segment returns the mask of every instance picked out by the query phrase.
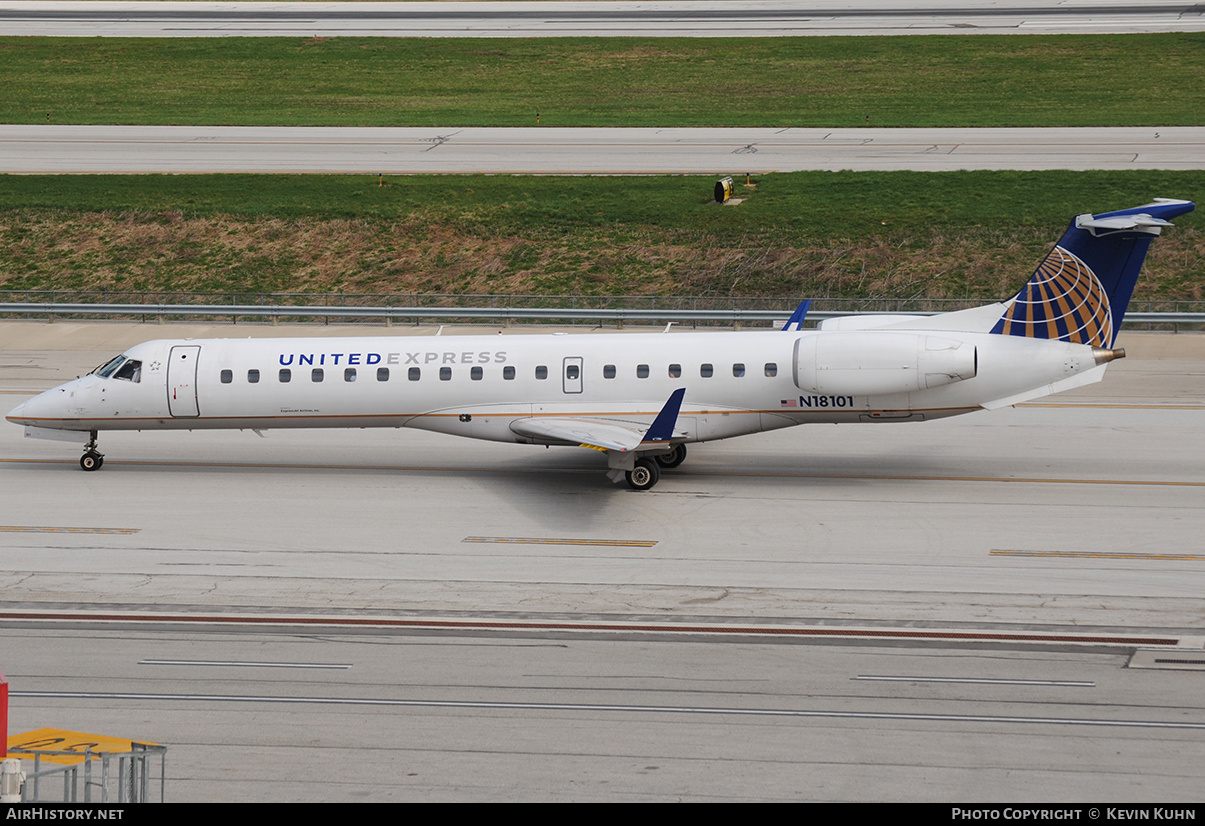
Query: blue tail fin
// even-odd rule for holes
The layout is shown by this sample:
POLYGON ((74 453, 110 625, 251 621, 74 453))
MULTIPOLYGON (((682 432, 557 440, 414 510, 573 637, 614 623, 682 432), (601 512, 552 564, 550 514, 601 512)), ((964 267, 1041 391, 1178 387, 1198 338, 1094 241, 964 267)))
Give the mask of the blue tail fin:
POLYGON ((1085 214, 1076 217, 1060 241, 1047 256, 1019 293, 1007 303, 1007 309, 990 332, 999 334, 1062 340, 1108 348, 1114 343, 1150 243, 1173 218, 1194 210, 1192 202, 1158 198, 1153 203, 1129 209, 1095 215, 1085 214))

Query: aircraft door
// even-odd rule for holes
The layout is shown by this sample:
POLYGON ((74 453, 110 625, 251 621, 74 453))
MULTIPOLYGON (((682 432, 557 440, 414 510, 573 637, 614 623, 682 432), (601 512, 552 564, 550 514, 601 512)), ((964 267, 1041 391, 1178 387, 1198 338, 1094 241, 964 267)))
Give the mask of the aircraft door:
POLYGON ((563 363, 563 392, 567 394, 579 394, 583 392, 583 382, 582 378, 583 366, 583 357, 565 357, 563 363))
POLYGON ((197 394, 197 369, 200 345, 187 345, 185 346, 173 346, 170 352, 167 379, 167 386, 169 411, 173 417, 199 417, 199 408, 197 394))

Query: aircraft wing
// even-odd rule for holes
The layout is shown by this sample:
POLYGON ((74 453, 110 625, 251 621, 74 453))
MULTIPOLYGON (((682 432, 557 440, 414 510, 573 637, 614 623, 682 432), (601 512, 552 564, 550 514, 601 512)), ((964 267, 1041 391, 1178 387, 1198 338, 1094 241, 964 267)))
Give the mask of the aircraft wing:
POLYGON ((511 423, 510 429, 518 434, 531 438, 568 443, 603 451, 627 452, 646 443, 663 444, 668 447, 674 440, 684 440, 688 437, 674 427, 686 389, 680 388, 673 392, 651 425, 614 419, 565 417, 557 416, 523 418, 511 423))
POLYGON ((573 444, 591 448, 624 452, 634 449, 641 444, 648 429, 647 425, 609 420, 584 418, 542 417, 521 419, 510 423, 511 430, 521 435, 542 440, 549 440, 573 444))

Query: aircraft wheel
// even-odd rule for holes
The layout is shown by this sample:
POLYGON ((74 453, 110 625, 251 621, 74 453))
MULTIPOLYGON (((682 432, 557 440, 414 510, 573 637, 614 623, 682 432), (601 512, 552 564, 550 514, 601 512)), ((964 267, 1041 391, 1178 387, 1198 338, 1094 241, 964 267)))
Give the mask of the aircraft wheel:
POLYGON ((88 471, 94 471, 100 469, 103 464, 103 455, 93 452, 88 452, 83 455, 80 460, 80 465, 83 470, 88 471))
POLYGON ((630 488, 637 491, 644 491, 653 488, 659 479, 659 468, 656 462, 646 458, 637 461, 633 470, 625 473, 626 480, 630 488))
POLYGON ((660 467, 670 469, 675 468, 682 464, 686 457, 687 450, 685 444, 679 444, 674 446, 670 452, 665 454, 661 454, 654 457, 656 462, 660 467))

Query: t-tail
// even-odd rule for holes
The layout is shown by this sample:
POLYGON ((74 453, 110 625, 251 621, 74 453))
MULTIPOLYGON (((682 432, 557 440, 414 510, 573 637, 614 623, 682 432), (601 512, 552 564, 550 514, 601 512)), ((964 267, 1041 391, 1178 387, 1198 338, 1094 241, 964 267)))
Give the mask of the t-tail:
POLYGON ((1151 241, 1176 217, 1194 210, 1193 202, 1158 198, 1148 205, 1096 215, 1080 214, 1017 295, 1006 303, 1006 309, 990 332, 997 334, 1060 340, 1103 348, 1113 347, 1151 241))

